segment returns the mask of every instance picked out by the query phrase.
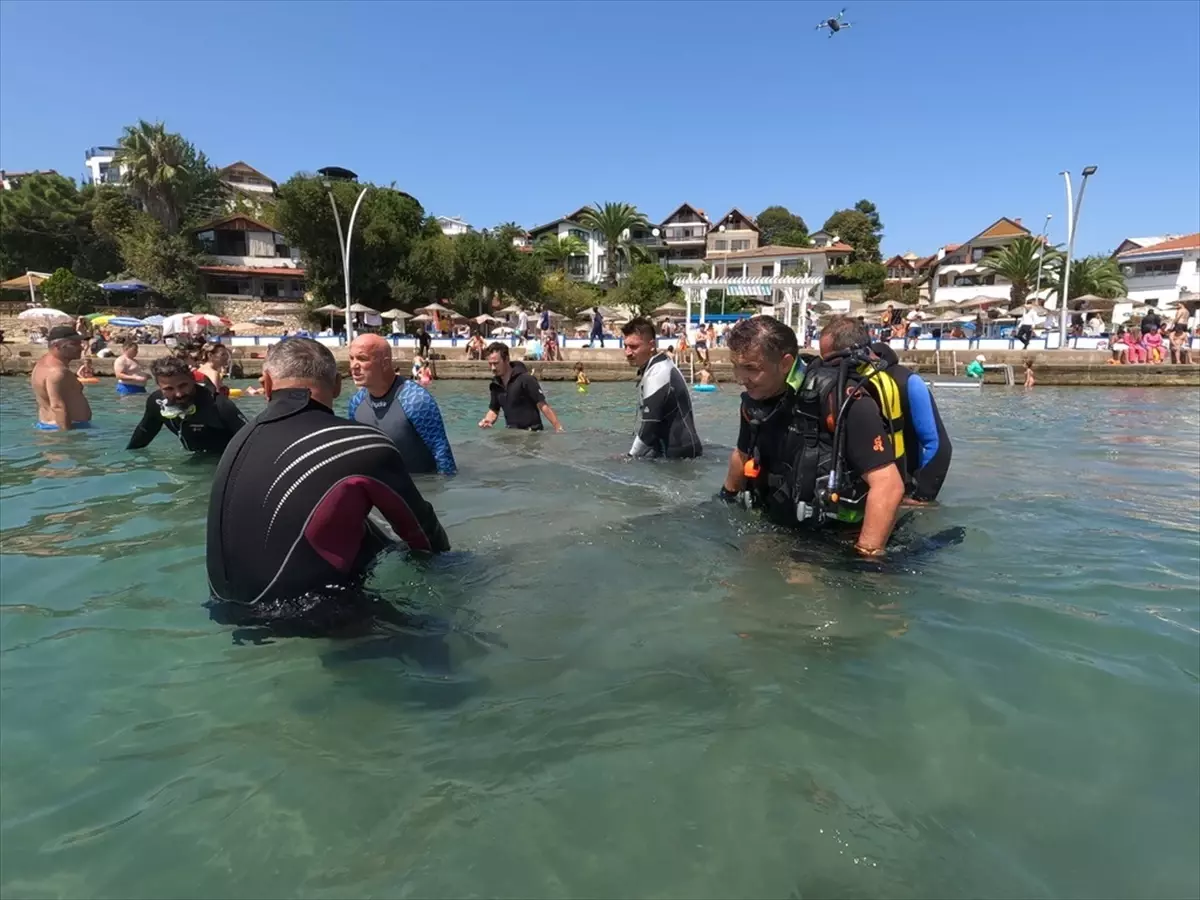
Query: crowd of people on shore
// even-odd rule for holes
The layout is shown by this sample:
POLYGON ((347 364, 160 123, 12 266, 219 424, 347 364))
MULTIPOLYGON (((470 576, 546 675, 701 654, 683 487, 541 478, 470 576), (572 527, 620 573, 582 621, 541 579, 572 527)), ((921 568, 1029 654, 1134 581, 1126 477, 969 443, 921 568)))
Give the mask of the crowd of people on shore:
MULTIPOLYGON (((330 349, 311 339, 291 338, 269 347, 260 380, 267 407, 248 423, 223 383, 232 361, 221 344, 182 348, 142 369, 133 343, 117 359, 122 394, 148 392, 144 413, 127 445, 132 451, 144 447, 166 426, 189 452, 220 454, 209 505, 207 565, 217 619, 241 624, 299 620, 325 628, 354 614, 365 577, 379 551, 399 544, 418 554, 448 550, 449 536, 410 476, 460 474, 437 400, 418 380, 397 373, 387 340, 367 333, 350 345, 350 376, 355 388, 340 416, 341 377, 330 349)), ((901 506, 936 501, 949 468, 952 445, 929 389, 856 319, 838 316, 822 329, 818 354, 802 355, 795 331, 772 317, 743 319, 725 335, 736 379, 742 386, 738 441, 715 499, 756 510, 778 525, 805 530, 842 530, 853 553, 874 559, 885 552, 901 506)), ((705 450, 693 417, 691 388, 659 341, 659 328, 637 317, 622 327, 624 357, 637 371, 638 419, 626 459, 672 461, 698 458, 705 450)), ((481 350, 492 372, 481 430, 498 425, 534 432, 565 429, 533 373, 498 341, 481 350)), ((32 384, 42 429, 68 430, 90 425, 91 410, 70 364, 82 354, 83 336, 67 325, 49 332, 49 351, 36 365, 32 384)), ((589 381, 580 364, 575 383, 585 391, 589 381)))

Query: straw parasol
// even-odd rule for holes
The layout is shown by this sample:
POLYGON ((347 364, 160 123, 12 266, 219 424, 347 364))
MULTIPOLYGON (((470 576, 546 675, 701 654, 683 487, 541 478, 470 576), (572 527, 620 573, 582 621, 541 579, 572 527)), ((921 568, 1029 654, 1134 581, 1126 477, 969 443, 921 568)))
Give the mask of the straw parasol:
POLYGON ((381 314, 382 318, 391 319, 398 319, 402 320, 412 318, 412 314, 408 313, 397 308, 393 308, 381 314))
POLYGON ((518 314, 524 310, 520 307, 515 304, 511 304, 498 311, 507 314, 518 314))
POLYGON ((411 321, 415 323, 421 323, 433 321, 433 317, 425 314, 421 314, 412 317, 411 321))
MULTIPOLYGON (((327 304, 327 305, 314 309, 313 312, 318 313, 332 315, 346 315, 343 308, 333 304, 327 304)), ((269 309, 267 312, 271 312, 269 309)))
POLYGON ((686 307, 681 304, 673 302, 669 302, 660 306, 653 311, 654 315, 663 314, 686 313, 686 307))
POLYGON ((366 314, 379 315, 378 311, 361 303, 355 303, 350 306, 350 312, 358 314, 366 314))
POLYGON ((74 318, 63 311, 51 308, 35 307, 23 311, 19 313, 17 318, 24 321, 31 320, 42 321, 69 321, 74 318))
POLYGON ((424 313, 429 313, 434 312, 439 313, 454 314, 455 311, 437 302, 434 303, 420 307, 417 311, 424 313))

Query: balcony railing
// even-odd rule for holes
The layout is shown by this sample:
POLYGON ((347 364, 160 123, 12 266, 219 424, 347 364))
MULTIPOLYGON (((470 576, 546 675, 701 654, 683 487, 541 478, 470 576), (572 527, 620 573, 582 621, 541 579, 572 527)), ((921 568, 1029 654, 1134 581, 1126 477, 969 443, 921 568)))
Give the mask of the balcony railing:
POLYGON ((665 242, 661 237, 647 236, 631 238, 630 243, 643 247, 661 247, 665 246, 665 242))

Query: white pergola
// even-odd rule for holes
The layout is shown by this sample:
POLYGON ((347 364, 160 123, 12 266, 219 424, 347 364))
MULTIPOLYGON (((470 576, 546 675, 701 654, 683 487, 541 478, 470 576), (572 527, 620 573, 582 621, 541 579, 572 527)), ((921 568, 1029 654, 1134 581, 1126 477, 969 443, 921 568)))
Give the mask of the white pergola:
POLYGON ((800 334, 802 340, 806 330, 809 305, 822 300, 823 278, 809 276, 714 277, 703 274, 676 277, 673 283, 685 292, 687 320, 690 324, 693 303, 698 303, 700 325, 706 322, 707 291, 724 289, 729 296, 759 297, 777 307, 775 300, 777 290, 782 295, 783 315, 780 320, 800 334))

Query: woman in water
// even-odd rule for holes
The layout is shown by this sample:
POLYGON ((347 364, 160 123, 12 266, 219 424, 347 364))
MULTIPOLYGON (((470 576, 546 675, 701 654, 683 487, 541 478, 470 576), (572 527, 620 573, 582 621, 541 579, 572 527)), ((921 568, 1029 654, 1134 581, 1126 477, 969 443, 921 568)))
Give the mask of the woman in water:
POLYGON ((574 369, 578 393, 586 393, 590 384, 590 378, 586 375, 582 362, 577 362, 574 369))
POLYGON ((207 386, 215 394, 229 396, 230 389, 223 382, 224 374, 229 371, 232 362, 231 351, 222 344, 209 342, 204 344, 195 356, 199 363, 192 372, 196 381, 207 386))

